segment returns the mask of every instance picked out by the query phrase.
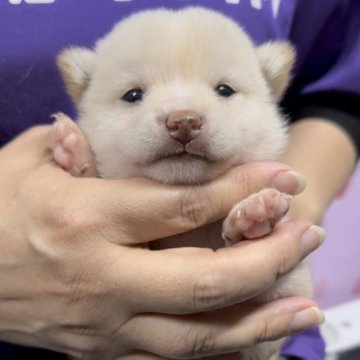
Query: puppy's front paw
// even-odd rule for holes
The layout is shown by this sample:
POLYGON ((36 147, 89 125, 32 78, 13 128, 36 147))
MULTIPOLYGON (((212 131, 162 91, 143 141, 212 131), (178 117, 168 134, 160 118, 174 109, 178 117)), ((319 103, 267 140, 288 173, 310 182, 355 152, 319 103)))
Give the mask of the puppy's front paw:
POLYGON ((286 214, 289 209, 292 198, 292 196, 280 192, 274 189, 269 188, 261 191, 250 196, 236 204, 230 212, 224 222, 222 235, 227 245, 230 245, 239 242, 240 240, 258 238, 270 233, 275 224, 286 214))
POLYGON ((95 164, 94 157, 86 138, 77 124, 64 114, 59 113, 54 115, 53 115, 56 120, 53 125, 51 131, 51 138, 50 140, 53 152, 54 159, 57 164, 72 175, 76 177, 95 177, 97 174, 95 164))

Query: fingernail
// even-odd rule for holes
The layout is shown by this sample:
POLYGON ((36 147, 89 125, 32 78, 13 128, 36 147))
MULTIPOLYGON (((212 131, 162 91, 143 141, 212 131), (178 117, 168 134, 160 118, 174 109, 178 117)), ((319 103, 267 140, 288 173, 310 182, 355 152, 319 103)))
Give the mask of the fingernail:
POLYGON ((274 178, 271 186, 282 192, 295 195, 301 193, 305 189, 306 185, 306 181, 304 176, 297 172, 293 171, 285 171, 277 174, 274 178))
POLYGON ((307 229, 303 234, 301 240, 301 247, 302 255, 305 256, 309 254, 321 245, 325 239, 326 234, 324 229, 318 226, 314 225, 313 225, 307 229))
POLYGON ((315 307, 311 307, 311 308, 306 309, 299 312, 295 314, 290 325, 290 331, 292 332, 296 332, 304 330, 319 325, 325 321, 325 317, 321 310, 319 308, 315 307))

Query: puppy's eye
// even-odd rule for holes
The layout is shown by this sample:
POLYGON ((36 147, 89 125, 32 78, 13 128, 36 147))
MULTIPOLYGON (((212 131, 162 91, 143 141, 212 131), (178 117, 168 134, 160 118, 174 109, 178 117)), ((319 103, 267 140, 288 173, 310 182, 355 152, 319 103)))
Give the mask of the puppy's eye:
POLYGON ((125 93, 122 97, 122 101, 123 100, 130 103, 135 103, 140 101, 143 99, 144 91, 139 88, 134 88, 125 93))
POLYGON ((233 89, 228 85, 224 84, 219 84, 215 89, 215 90, 220 96, 228 98, 234 94, 235 94, 235 90, 233 89))

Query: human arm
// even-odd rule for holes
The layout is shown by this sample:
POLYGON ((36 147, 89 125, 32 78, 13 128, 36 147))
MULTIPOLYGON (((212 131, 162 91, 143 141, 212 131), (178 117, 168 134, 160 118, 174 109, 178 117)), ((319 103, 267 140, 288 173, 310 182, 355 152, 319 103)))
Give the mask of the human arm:
POLYGON ((51 163, 47 145, 48 127, 39 127, 26 132, 0 151, 1 174, 0 179, 1 196, 0 207, 0 340, 50 349, 85 358, 98 358, 106 350, 112 359, 119 355, 133 359, 140 350, 142 359, 151 358, 156 354, 167 358, 198 357, 237 351, 259 341, 276 338, 318 324, 321 320, 313 301, 302 298, 283 299, 264 305, 236 305, 262 291, 319 245, 321 240, 317 231, 309 230, 310 223, 302 221, 281 224, 269 237, 249 244, 216 251, 206 249, 186 248, 151 251, 147 248, 148 241, 191 229, 224 216, 235 202, 258 189, 274 184, 293 194, 297 186, 296 180, 284 165, 276 164, 243 166, 203 188, 165 186, 142 179, 111 181, 99 179, 75 179, 51 163), (157 336, 149 329, 156 329, 157 336), (301 311, 310 308, 308 313, 301 311))
POLYGON ((289 214, 295 218, 299 217, 308 219, 317 223, 321 223, 322 218, 327 208, 331 202, 345 185, 352 173, 356 164, 357 156, 355 145, 347 133, 338 125, 332 121, 320 118, 305 118, 294 123, 290 128, 290 138, 289 145, 282 158, 285 163, 304 174, 307 180, 307 186, 304 192, 295 198, 289 214))
POLYGON ((360 58, 359 20, 360 8, 358 2, 350 0, 331 3, 324 1, 314 2, 305 0, 297 9, 297 14, 292 25, 289 37, 297 49, 297 61, 294 80, 282 104, 291 121, 290 132, 290 144, 283 158, 286 163, 303 172, 307 180, 307 187, 305 192, 295 200, 293 212, 311 219, 319 223, 327 207, 346 183, 355 167, 360 147, 360 112, 359 108, 360 80, 359 62, 360 58))

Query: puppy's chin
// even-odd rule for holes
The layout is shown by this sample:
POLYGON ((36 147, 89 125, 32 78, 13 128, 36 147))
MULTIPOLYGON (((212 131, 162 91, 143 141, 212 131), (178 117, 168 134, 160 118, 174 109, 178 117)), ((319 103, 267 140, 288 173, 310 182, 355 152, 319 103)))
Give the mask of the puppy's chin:
POLYGON ((174 157, 162 159, 150 164, 143 169, 143 174, 144 176, 159 182, 167 184, 180 185, 201 184, 211 180, 219 176, 229 168, 223 163, 216 163, 203 159, 185 155, 178 158, 174 157))

